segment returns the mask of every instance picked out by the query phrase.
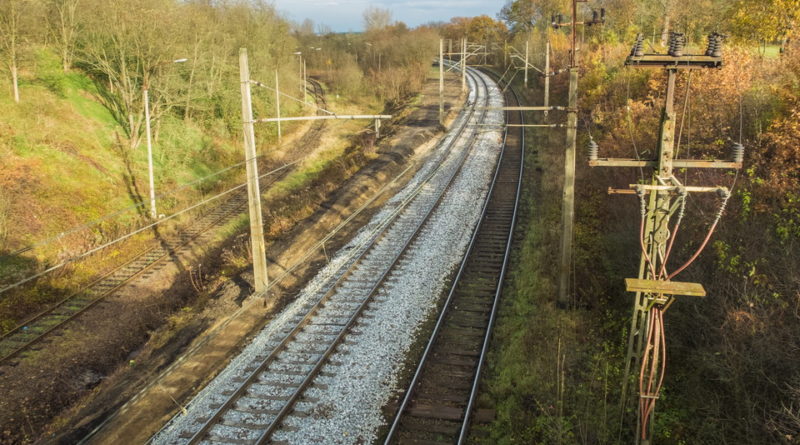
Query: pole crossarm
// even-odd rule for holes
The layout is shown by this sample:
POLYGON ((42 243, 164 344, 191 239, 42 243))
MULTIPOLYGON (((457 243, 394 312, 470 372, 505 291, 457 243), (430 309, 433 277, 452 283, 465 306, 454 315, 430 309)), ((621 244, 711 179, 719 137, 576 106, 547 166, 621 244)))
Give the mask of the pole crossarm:
POLYGON ((626 65, 644 68, 671 69, 691 69, 718 68, 722 67, 723 63, 722 57, 718 57, 702 55, 692 55, 676 56, 657 54, 647 54, 640 56, 629 56, 626 60, 626 65))
MULTIPOLYGON (((742 162, 719 160, 701 160, 677 159, 672 162, 673 168, 698 168, 721 169, 742 169, 742 162)), ((594 167, 652 167, 654 168, 658 166, 658 160, 645 160, 629 158, 600 158, 593 160, 589 160, 589 166, 594 167)))
POLYGON ((500 111, 567 111, 569 107, 559 106, 508 106, 504 107, 479 107, 475 110, 500 111))
POLYGON ((252 122, 256 123, 275 122, 291 121, 314 120, 321 120, 344 119, 350 120, 361 119, 378 120, 387 119, 391 119, 393 115, 340 115, 332 114, 334 115, 316 116, 283 117, 281 118, 267 118, 257 119, 252 122))
POLYGON ((705 187, 701 186, 681 186, 659 185, 635 184, 629 184, 630 189, 635 190, 655 191, 662 192, 679 192, 682 190, 686 192, 703 193, 712 192, 716 192, 725 194, 730 193, 726 187, 718 186, 705 187))

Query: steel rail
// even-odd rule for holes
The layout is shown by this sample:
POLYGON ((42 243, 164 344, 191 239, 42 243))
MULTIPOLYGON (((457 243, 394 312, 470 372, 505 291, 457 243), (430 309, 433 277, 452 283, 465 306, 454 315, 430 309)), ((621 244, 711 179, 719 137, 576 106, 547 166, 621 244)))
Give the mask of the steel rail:
MULTIPOLYGON (((508 134, 508 128, 504 131, 503 147, 491 185, 487 193, 487 199, 483 207, 479 225, 474 231, 455 278, 424 351, 403 399, 397 410, 384 442, 385 445, 391 444, 399 429, 401 420, 410 403, 440 332, 445 323, 445 319, 470 257, 474 251, 480 233, 480 229, 487 214, 491 197, 498 180, 505 151, 508 134)), ((459 435, 458 441, 459 445, 465 440, 468 429, 470 413, 477 393, 480 375, 480 370, 484 362, 500 296, 510 253, 521 189, 522 177, 524 170, 524 129, 522 129, 521 145, 520 149, 521 155, 513 213, 509 230, 498 284, 496 288, 488 325, 478 362, 476 374, 472 386, 459 435)), ((522 121, 524 119, 522 111, 518 111, 522 121)), ((512 89, 511 93, 518 100, 516 93, 512 89)))
MULTIPOLYGON (((275 279, 270 282, 269 286, 264 292, 264 294, 268 293, 275 285, 294 273, 298 267, 306 264, 306 262, 315 252, 324 247, 325 243, 331 239, 360 214, 370 205, 411 170, 416 165, 409 165, 391 180, 383 186, 377 192, 337 226, 306 251, 304 255, 275 279)), ((401 211, 405 208, 405 204, 401 204, 398 209, 391 214, 387 216, 383 222, 371 232, 367 239, 370 240, 377 234, 382 231, 384 226, 389 223, 396 213, 401 211)), ((427 181, 422 181, 415 191, 410 194, 408 200, 416 196, 427 181)), ((223 329, 235 315, 244 309, 239 309, 228 321, 219 326, 219 329, 223 329)), ((359 251, 367 244, 363 244, 354 247, 353 251, 359 251)), ((199 345, 205 344, 206 340, 188 351, 189 354, 195 351, 199 345)), ((173 367, 171 366, 166 370, 168 371, 173 367)))
MULTIPOLYGON (((458 441, 459 445, 466 441, 469 428, 469 424, 472 410, 478 393, 482 368, 488 353, 491 337, 504 284, 504 280, 508 267, 513 241, 513 234, 516 226, 516 222, 522 187, 521 188, 524 171, 525 135, 525 130, 522 126, 519 143, 521 155, 519 173, 519 181, 517 187, 515 199, 514 210, 511 220, 511 226, 504 255, 502 267, 491 312, 489 321, 480 355, 479 360, 470 395, 464 419, 458 441)), ((520 98, 512 87, 510 91, 518 104, 520 98)), ((520 123, 524 124, 524 113, 519 111, 520 123)))
MULTIPOLYGON (((441 203, 443 198, 457 176, 476 141, 474 137, 465 149, 458 166, 449 177, 445 186, 434 204, 423 217, 417 227, 396 256, 370 291, 364 301, 353 315, 346 326, 337 337, 304 380, 300 386, 269 427, 255 443, 261 445, 267 443, 272 434, 280 425, 285 417, 294 409, 294 405, 304 391, 311 383, 328 359, 333 353, 350 329, 360 317, 362 312, 372 300, 398 262, 404 255, 409 247, 416 238, 431 216, 441 203)), ((486 103, 490 98, 485 81, 481 78, 486 90, 486 103)), ((483 110, 481 121, 485 117, 487 111, 483 110)))
MULTIPOLYGON (((339 275, 323 296, 306 314, 303 318, 281 341, 260 364, 257 368, 250 372, 243 382, 215 411, 193 435, 189 440, 188 444, 195 444, 204 440, 210 431, 248 390, 251 386, 285 348, 308 324, 318 311, 335 293, 339 284, 348 277, 388 230, 396 219, 419 194, 422 190, 444 165, 440 162, 398 207, 376 230, 380 233, 370 241, 344 273, 339 275)), ((255 443, 265 443, 282 422, 284 418, 294 410, 295 403, 306 389, 358 319, 383 283, 430 217, 459 171, 474 143, 474 138, 468 144, 456 167, 434 203, 420 220, 417 226, 392 261, 385 269, 378 281, 372 288, 337 336, 330 344, 280 411, 277 416, 262 433, 255 443)), ((457 131, 457 135, 450 140, 448 149, 445 158, 461 140, 465 130, 470 127, 469 123, 478 108, 473 104, 457 131)), ((475 76, 472 80, 477 85, 479 76, 475 76)), ((447 140, 442 139, 441 145, 447 140)))

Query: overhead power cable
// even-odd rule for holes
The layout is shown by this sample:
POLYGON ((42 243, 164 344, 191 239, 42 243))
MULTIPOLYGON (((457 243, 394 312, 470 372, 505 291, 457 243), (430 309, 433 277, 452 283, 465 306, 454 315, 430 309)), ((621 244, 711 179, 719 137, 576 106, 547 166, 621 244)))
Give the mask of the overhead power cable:
MULTIPOLYGON (((0 259, 4 259, 9 258, 51 243, 77 232, 88 229, 97 225, 104 221, 132 210, 146 205, 146 202, 139 202, 118 210, 101 216, 63 231, 57 234, 6 254, 0 255, 0 259)), ((158 194, 154 197, 161 199, 172 195, 184 189, 192 186, 224 173, 242 165, 251 159, 246 159, 242 161, 187 183, 182 184, 177 187, 158 194)), ((259 154, 256 158, 263 156, 259 154)))
MULTIPOLYGON (((185 213, 196 208, 227 195, 246 186, 247 182, 229 189, 214 196, 163 218, 159 220, 125 235, 63 261, 42 271, 0 289, 0 294, 29 282, 46 274, 56 270, 117 243, 132 237, 135 235, 185 213)), ((299 159, 259 176, 259 179, 279 172, 303 160, 299 159)))
MULTIPOLYGON (((308 102, 290 95, 283 92, 279 92, 280 95, 288 98, 298 102, 312 107, 318 110, 331 115, 335 115, 336 113, 322 108, 314 103, 308 102)), ((269 86, 258 81, 252 80, 250 82, 255 85, 269 90, 275 92, 275 88, 269 86)))

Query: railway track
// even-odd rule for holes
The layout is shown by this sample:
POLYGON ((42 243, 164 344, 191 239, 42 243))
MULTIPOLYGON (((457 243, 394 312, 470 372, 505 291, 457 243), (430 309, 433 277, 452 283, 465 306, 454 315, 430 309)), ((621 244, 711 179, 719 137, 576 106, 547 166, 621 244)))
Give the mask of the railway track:
MULTIPOLYGON (((466 440, 480 380, 480 372, 487 350, 509 258, 523 171, 524 143, 524 130, 519 127, 506 127, 503 153, 490 190, 490 196, 485 205, 480 225, 475 233, 413 377, 404 395, 385 440, 385 444, 461 444, 466 440)), ((522 113, 507 113, 508 123, 522 123, 522 113)), ((505 94, 508 105, 515 105, 519 102, 512 90, 505 94)))
MULTIPOLYGON (((114 294, 118 290, 135 279, 141 277, 148 277, 167 264, 168 260, 173 257, 213 229, 224 225, 246 210, 247 202, 247 191, 243 188, 229 195, 231 196, 211 209, 178 234, 161 239, 157 244, 141 252, 130 260, 92 282, 83 289, 65 298, 43 311, 29 318, 4 334, 0 335, 0 366, 13 366, 29 352, 35 350, 37 345, 53 337, 62 328, 85 312, 114 294)), ((317 121, 298 141, 298 146, 305 147, 314 143, 326 125, 325 121, 317 121)), ((323 108, 327 105, 319 82, 309 79, 313 94, 318 105, 323 108)), ((262 189, 266 189, 289 173, 288 169, 283 169, 270 176, 272 180, 261 182, 262 189)), ((286 160, 288 164, 294 162, 305 154, 305 150, 296 150, 295 156, 286 160)))
POLYGON ((177 419, 176 425, 169 425, 153 439, 153 443, 280 443, 279 434, 293 430, 287 419, 309 416, 297 403, 312 399, 305 394, 309 388, 326 386, 315 381, 338 348, 347 342, 360 320, 368 319, 370 304, 381 302, 392 285, 391 272, 409 256, 426 248, 415 242, 456 177, 474 145, 479 123, 484 119, 489 98, 487 86, 483 77, 470 73, 469 80, 474 96, 470 110, 456 121, 456 131, 440 142, 445 148, 429 165, 433 166, 379 223, 375 225, 360 245, 352 249, 349 258, 337 274, 330 276, 282 329, 230 380, 231 384, 201 401, 206 411, 177 419), (480 101, 483 109, 475 107, 480 101))

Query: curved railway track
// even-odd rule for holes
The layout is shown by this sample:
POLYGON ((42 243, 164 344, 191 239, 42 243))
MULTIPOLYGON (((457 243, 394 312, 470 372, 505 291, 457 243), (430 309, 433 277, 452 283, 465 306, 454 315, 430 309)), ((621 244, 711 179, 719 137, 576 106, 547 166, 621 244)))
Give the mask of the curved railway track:
MULTIPOLYGON (((213 229, 224 225, 246 210, 247 202, 247 192, 243 187, 212 208, 178 234, 160 240, 156 240, 157 244, 141 252, 125 263, 95 280, 79 291, 65 298, 43 311, 29 318, 4 334, 0 335, 0 367, 17 364, 14 359, 23 357, 25 353, 34 349, 38 344, 51 338, 62 328, 85 312, 112 295, 118 290, 138 277, 148 277, 167 264, 168 260, 213 229)), ((315 121, 310 128, 297 142, 297 147, 305 147, 314 143, 326 125, 326 121, 315 121)), ((315 100, 320 108, 325 108, 326 104, 321 84, 309 78, 315 100)), ((272 169, 277 175, 270 175, 271 180, 261 182, 261 188, 265 190, 288 174, 289 169, 272 169)), ((305 150, 295 150, 294 155, 285 160, 287 164, 297 161, 305 154, 305 150)))
POLYGON ((156 443, 236 443, 261 444, 274 441, 273 436, 287 426, 283 423, 291 416, 304 416, 296 406, 310 386, 322 386, 313 382, 317 376, 360 319, 369 317, 368 308, 372 302, 380 301, 392 271, 407 255, 425 248, 415 242, 461 169, 475 142, 479 122, 484 119, 489 98, 487 83, 482 76, 470 73, 469 80, 475 95, 469 111, 456 122, 456 131, 441 142, 446 147, 430 164, 435 166, 424 177, 376 227, 361 246, 354 248, 349 261, 323 285, 284 330, 264 348, 265 353, 254 358, 235 379, 236 385, 227 389, 209 404, 207 415, 181 422, 178 436, 155 438, 156 443), (475 106, 479 101, 482 105, 482 111, 475 106))
MULTIPOLYGON (((461 444, 466 440, 480 380, 480 373, 487 351, 509 258, 522 181, 524 154, 524 130, 519 127, 506 127, 504 147, 478 228, 475 232, 430 338, 385 439, 385 444, 461 444)), ((507 114, 507 123, 522 123, 522 112, 507 114)), ((508 105, 516 105, 520 102, 510 89, 505 95, 508 105)))

